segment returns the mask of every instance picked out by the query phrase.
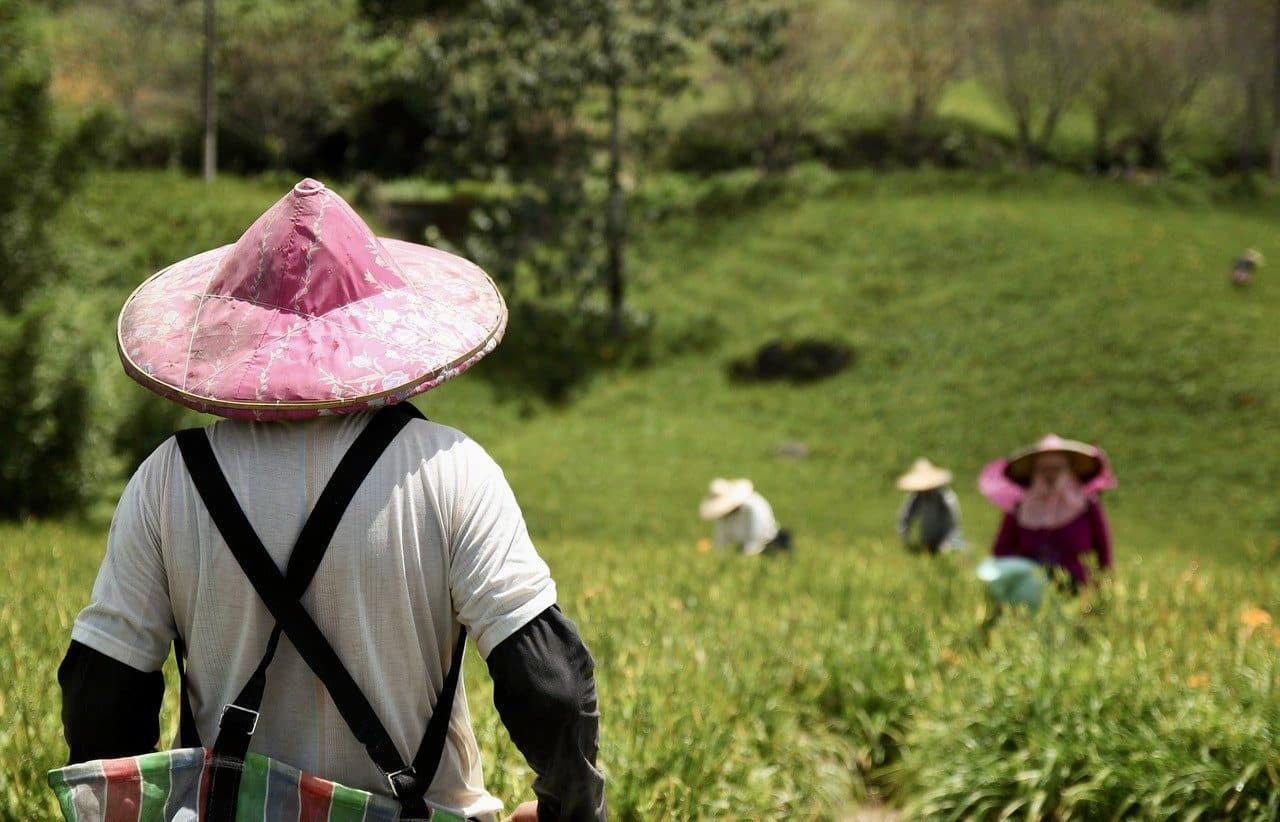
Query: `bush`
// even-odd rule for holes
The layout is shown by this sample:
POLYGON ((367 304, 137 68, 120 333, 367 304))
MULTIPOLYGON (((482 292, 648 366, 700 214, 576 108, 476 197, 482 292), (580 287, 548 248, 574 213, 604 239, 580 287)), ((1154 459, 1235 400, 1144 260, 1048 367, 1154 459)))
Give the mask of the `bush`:
POLYGON ((16 312, 25 297, 49 280, 54 267, 47 232, 49 217, 55 212, 74 176, 75 154, 58 140, 49 93, 50 64, 43 44, 38 36, 34 16, 27 11, 27 4, 13 0, 0 0, 0 91, 0 312, 16 312))
POLYGON ((729 371, 731 378, 737 381, 770 381, 813 382, 836 374, 852 363, 854 356, 852 348, 842 342, 813 339, 803 339, 795 341, 775 340, 765 344, 751 357, 737 359, 730 363, 729 371))
POLYGON ((642 367, 651 363, 655 355, 654 325, 650 316, 632 312, 624 314, 621 330, 615 328, 607 309, 590 304, 579 307, 519 300, 512 304, 506 337, 502 344, 478 369, 498 390, 500 397, 509 398, 517 394, 533 394, 551 403, 563 403, 597 371, 611 367, 642 367))
POLYGON ((117 464, 111 453, 107 417, 98 412, 103 396, 100 376, 109 365, 106 347, 96 343, 91 328, 104 331, 96 340, 106 339, 102 310, 94 302, 69 292, 52 292, 30 300, 20 313, 0 316, 0 419, 6 420, 5 445, 0 463, 0 518, 71 512, 93 499, 103 479, 113 478, 117 464))
POLYGON ((893 119, 869 123, 848 123, 841 127, 815 136, 811 155, 835 169, 935 166, 955 169, 962 168, 993 169, 1006 167, 1016 160, 1015 146, 1009 139, 983 130, 966 121, 950 118, 932 118, 913 125, 904 120, 893 119))
POLYGON ((665 156, 666 165, 672 170, 707 174, 760 165, 761 160, 759 148, 749 133, 741 129, 741 112, 728 111, 707 113, 694 117, 675 133, 666 149, 665 156))

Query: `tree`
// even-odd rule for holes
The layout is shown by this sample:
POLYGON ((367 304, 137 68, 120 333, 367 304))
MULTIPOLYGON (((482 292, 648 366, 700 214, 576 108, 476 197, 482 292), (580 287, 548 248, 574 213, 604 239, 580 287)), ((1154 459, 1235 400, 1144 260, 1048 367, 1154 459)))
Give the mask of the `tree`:
POLYGON ((608 194, 605 224, 606 257, 603 276, 614 333, 621 334, 625 294, 624 252, 627 229, 623 174, 625 159, 624 94, 633 101, 644 99, 665 99, 683 90, 688 81, 687 68, 691 57, 691 43, 709 27, 716 3, 695 0, 581 0, 572 14, 594 32, 600 58, 588 75, 588 83, 600 86, 606 97, 605 116, 608 160, 606 174, 608 194))
POLYGON ((75 152, 81 146, 67 140, 55 127, 49 90, 51 70, 47 52, 38 34, 34 14, 22 0, 0 0, 0 94, 0 314, 16 312, 28 296, 51 281, 55 266, 48 230, 49 221, 69 190, 81 163, 75 152))
POLYGON ((1095 128, 1095 165, 1103 170, 1117 161, 1115 135, 1120 128, 1126 129, 1125 141, 1137 151, 1136 163, 1149 169, 1163 165, 1169 132, 1210 74, 1212 52, 1204 35, 1205 21, 1202 14, 1176 14, 1159 10, 1140 0, 1114 0, 1087 5, 1085 19, 1094 35, 1082 57, 1090 66, 1090 75, 1083 97, 1092 114, 1095 128))
POLYGON ((1273 0, 1216 0, 1209 10, 1210 38, 1215 48, 1218 68, 1226 84, 1223 94, 1215 96, 1216 114, 1223 124, 1227 139, 1236 151, 1241 170, 1257 164, 1267 151, 1265 132, 1275 116, 1273 97, 1275 60, 1277 54, 1272 25, 1276 4, 1273 0))
POLYGON ((193 59, 190 45, 199 39, 199 4, 166 0, 83 0, 59 10, 53 30, 54 86, 59 98, 83 109, 109 110, 118 120, 117 145, 127 159, 145 158, 148 162, 178 162, 182 136, 198 116, 199 57, 193 59))
POLYGON ((879 70, 891 78, 906 92, 908 123, 914 127, 933 115, 944 91, 961 69, 963 58, 960 39, 965 7, 957 0, 898 0, 889 5, 877 28, 874 49, 874 63, 879 70))
POLYGON ((93 491, 92 470, 103 462, 102 425, 95 416, 95 381, 100 369, 87 328, 96 328, 101 312, 92 310, 89 298, 57 282, 62 273, 47 228, 80 171, 90 132, 67 134, 55 128, 49 89, 51 70, 32 7, 20 0, 0 0, 0 136, 0 416, 5 420, 6 444, 0 451, 0 516, 9 517, 66 510, 93 491))
POLYGON ((469 249, 497 264, 509 283, 518 283, 522 271, 533 276, 541 295, 569 293, 577 301, 602 289, 616 330, 621 328, 626 297, 627 181, 633 175, 630 141, 650 125, 634 115, 679 92, 687 83, 693 47, 714 20, 718 3, 693 0, 497 0, 469 5, 382 1, 375 3, 380 27, 398 41, 409 30, 416 43, 411 58, 376 44, 370 49, 382 77, 415 76, 419 94, 429 88, 430 103, 420 105, 421 138, 426 166, 436 178, 467 178, 510 183, 519 196, 491 205, 481 221, 488 229, 469 249), (503 253, 486 253, 485 245, 497 245, 503 253))
POLYGON ((224 0, 219 4, 217 45, 218 89, 217 106, 222 127, 265 149, 268 163, 277 169, 305 163, 321 135, 338 129, 338 97, 350 81, 351 64, 347 37, 355 32, 356 10, 354 0, 224 0))
POLYGON ((781 170, 794 162, 797 144, 816 116, 826 107, 832 79, 844 79, 850 69, 849 50, 839 28, 824 24, 824 10, 809 0, 785 5, 757 0, 735 0, 728 4, 728 12, 709 40, 721 68, 721 78, 734 97, 734 109, 742 112, 739 127, 751 134, 764 171, 781 170))
POLYGON ((980 75, 1013 117, 1017 140, 1025 163, 1032 166, 1045 157, 1063 112, 1079 95, 1087 83, 1089 66, 1081 57, 1087 45, 1089 33, 1079 5, 1061 0, 981 0, 974 4, 974 62, 980 75))

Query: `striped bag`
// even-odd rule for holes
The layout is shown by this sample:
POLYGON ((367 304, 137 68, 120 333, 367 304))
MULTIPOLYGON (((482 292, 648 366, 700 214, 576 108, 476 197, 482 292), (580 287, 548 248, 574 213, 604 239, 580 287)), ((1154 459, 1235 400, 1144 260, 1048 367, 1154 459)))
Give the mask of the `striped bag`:
MULTIPOLYGON (((132 757, 79 764, 50 772, 49 778, 67 822, 89 822, 106 819, 124 822, 198 821, 202 798, 207 796, 212 751, 205 749, 177 749, 132 757)), ((400 805, 395 800, 350 788, 300 772, 294 768, 252 752, 243 761, 235 818, 281 822, 390 822, 400 818, 400 805)), ((463 822, 461 817, 435 808, 431 818, 437 822, 463 822)))
POLYGON ((345 454, 301 530, 283 575, 254 532, 219 466, 203 428, 178 432, 176 439, 186 467, 219 532, 276 623, 259 664, 234 701, 223 708, 213 748, 201 747, 186 700, 182 644, 175 642, 184 689, 181 743, 191 747, 73 765, 50 771, 48 778, 68 822, 134 822, 138 820, 198 820, 204 822, 347 820, 435 820, 461 822, 461 816, 429 805, 424 795, 439 766, 467 639, 462 630, 454 645, 452 663, 416 754, 407 764, 368 701, 299 599, 317 570, 346 507, 381 454, 409 420, 422 415, 409 404, 380 409, 345 454), (344 787, 248 750, 258 719, 268 671, 283 634, 324 685, 341 716, 384 774, 391 798, 344 787))

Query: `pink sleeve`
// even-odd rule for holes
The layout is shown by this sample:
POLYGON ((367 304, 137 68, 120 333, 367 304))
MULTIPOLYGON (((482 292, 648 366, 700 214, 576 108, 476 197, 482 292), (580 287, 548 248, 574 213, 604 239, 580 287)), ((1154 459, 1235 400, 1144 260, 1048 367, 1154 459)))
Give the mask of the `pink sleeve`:
POLYGON ((1112 565, 1112 544, 1107 519, 1099 501, 1094 501, 1090 507, 1090 518, 1093 535, 1093 546, 1098 557, 1100 569, 1110 569, 1112 565))
POLYGON ((1018 556, 1017 531, 1018 527, 1014 515, 1007 512, 1004 516, 993 547, 993 556, 1018 556))

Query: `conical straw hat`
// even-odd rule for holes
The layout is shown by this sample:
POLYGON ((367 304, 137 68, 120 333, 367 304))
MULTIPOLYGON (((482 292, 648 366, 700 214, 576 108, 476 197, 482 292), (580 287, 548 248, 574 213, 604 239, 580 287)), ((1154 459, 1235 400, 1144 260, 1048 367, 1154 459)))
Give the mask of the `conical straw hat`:
POLYGON ((1043 454, 1060 453, 1067 457, 1072 471, 1082 482, 1086 482, 1098 476, 1104 466, 1100 450, 1095 446, 1082 442, 1063 438, 1051 433, 1035 443, 1016 452, 1009 457, 1003 472, 1009 479, 1019 484, 1026 485, 1030 483, 1036 457, 1043 454))
POLYGON ((147 279, 126 301, 118 322, 118 348, 126 372, 148 389, 197 410, 234 418, 273 420, 345 413, 397 402, 436 386, 470 367, 498 344, 506 325, 507 308, 493 281, 471 262, 428 246, 377 237, 342 198, 320 183, 306 178, 261 216, 235 244, 213 249, 174 264, 147 279))
POLYGON ((747 479, 732 479, 716 478, 710 483, 708 496, 700 503, 699 513, 702 519, 709 520, 719 519, 741 506, 752 494, 754 490, 752 482, 747 479))
POLYGON ((927 459, 922 457, 915 460, 910 470, 897 480, 897 489, 908 492, 921 492, 935 489, 948 485, 952 480, 952 472, 935 465, 927 459))

